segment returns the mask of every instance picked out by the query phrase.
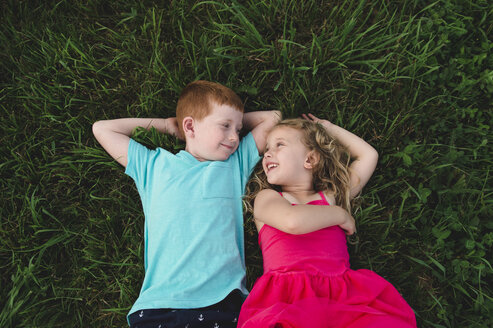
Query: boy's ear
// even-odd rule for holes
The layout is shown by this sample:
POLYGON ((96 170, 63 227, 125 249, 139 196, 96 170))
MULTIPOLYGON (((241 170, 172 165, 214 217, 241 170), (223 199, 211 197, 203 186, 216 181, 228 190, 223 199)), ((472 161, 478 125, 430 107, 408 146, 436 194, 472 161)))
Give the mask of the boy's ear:
POLYGON ((307 155, 305 159, 304 166, 307 169, 313 169, 318 163, 320 159, 320 155, 318 153, 314 151, 310 151, 307 155))
POLYGON ((194 137, 194 120, 192 117, 188 116, 184 118, 182 122, 183 132, 184 130, 185 137, 194 137))

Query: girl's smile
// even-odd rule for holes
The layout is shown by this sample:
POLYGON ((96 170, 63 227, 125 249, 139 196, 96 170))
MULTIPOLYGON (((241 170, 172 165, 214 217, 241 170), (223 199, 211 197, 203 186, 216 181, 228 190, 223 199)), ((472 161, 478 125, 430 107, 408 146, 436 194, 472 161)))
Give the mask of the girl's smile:
POLYGON ((279 165, 275 163, 269 162, 267 163, 266 164, 267 172, 271 171, 273 169, 277 168, 279 165))

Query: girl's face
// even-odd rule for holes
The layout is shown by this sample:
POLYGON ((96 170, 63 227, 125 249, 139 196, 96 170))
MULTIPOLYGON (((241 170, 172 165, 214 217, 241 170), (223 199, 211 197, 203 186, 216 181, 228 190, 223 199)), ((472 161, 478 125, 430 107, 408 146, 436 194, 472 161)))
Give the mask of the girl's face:
POLYGON ((309 162, 309 151, 302 141, 303 136, 302 132, 296 129, 284 126, 274 128, 269 134, 267 138, 266 150, 262 161, 263 169, 266 174, 268 182, 273 185, 286 186, 297 185, 311 183, 311 166, 309 162))

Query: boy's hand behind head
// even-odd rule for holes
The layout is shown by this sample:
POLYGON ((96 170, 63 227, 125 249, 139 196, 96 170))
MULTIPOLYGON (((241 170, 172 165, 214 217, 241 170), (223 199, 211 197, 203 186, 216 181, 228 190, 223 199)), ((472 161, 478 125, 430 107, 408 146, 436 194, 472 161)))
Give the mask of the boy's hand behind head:
POLYGON ((179 128, 177 119, 173 117, 171 118, 166 119, 166 129, 167 133, 172 135, 181 140, 185 141, 185 137, 181 132, 179 128))

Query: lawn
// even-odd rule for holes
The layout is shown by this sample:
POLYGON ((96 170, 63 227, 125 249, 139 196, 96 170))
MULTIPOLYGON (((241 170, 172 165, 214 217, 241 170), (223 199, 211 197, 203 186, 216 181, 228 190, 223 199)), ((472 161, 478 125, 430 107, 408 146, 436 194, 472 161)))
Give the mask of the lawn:
MULTIPOLYGON (((247 111, 280 109, 286 118, 310 112, 344 127, 365 138, 380 154, 377 169, 354 209, 359 234, 349 244, 352 268, 370 268, 391 282, 415 310, 419 327, 493 327, 493 189, 492 168, 493 84, 493 6, 488 0, 388 1, 319 1, 267 0, 257 1, 114 1, 82 0, 39 1, 5 0, 0 5, 0 202, 0 327, 126 327, 126 315, 138 295, 143 277, 143 214, 137 190, 122 168, 106 154, 92 135, 91 126, 96 120, 127 117, 173 117, 179 91, 192 80, 205 79, 225 84, 239 94, 247 111)), ((251 223, 245 223, 248 287, 262 273, 261 258, 251 223)), ((136 138, 150 147, 162 147, 174 152, 184 147, 182 142, 159 133, 137 131, 136 138)))

